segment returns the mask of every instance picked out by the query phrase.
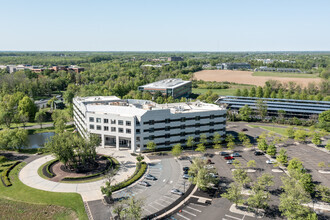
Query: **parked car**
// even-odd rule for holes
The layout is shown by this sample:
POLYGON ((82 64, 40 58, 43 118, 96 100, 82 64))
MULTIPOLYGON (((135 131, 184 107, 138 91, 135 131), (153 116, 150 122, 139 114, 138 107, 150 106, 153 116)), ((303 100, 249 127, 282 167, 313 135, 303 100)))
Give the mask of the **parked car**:
POLYGON ((277 162, 274 160, 267 160, 266 163, 269 164, 273 164, 277 162))
POLYGON ((189 171, 189 167, 183 167, 183 171, 189 171))
POLYGON ((242 131, 248 131, 248 129, 247 128, 243 128, 243 129, 240 130, 242 131))
POLYGON ((258 156, 259 155, 264 155, 264 153, 260 151, 256 151, 255 150, 254 155, 258 156))
POLYGON ((233 160, 227 160, 227 162, 225 163, 229 164, 233 164, 233 160))
POLYGON ((188 174, 188 170, 184 170, 186 171, 183 171, 183 174, 188 174))
POLYGON ((222 152, 221 151, 220 156, 229 156, 229 153, 227 152, 222 152))
POLYGON ((172 188, 171 193, 179 195, 183 195, 183 192, 182 192, 177 189, 173 189, 172 188))
POLYGON ((214 162, 210 159, 208 159, 207 162, 207 164, 214 164, 214 162))
POLYGON ((223 158, 226 160, 233 160, 235 158, 231 156, 227 156, 223 158))
POLYGON ((140 181, 139 184, 146 187, 150 186, 150 184, 148 182, 144 181, 140 181))
POLYGON ((189 179, 191 177, 187 174, 184 174, 183 177, 183 179, 189 179))
POLYGON ((213 169, 215 167, 212 165, 205 165, 204 168, 209 169, 213 169))
POLYGON ((242 156, 238 153, 233 153, 229 156, 236 157, 240 157, 242 156))
POLYGON ((150 180, 157 180, 157 178, 149 174, 148 173, 145 177, 145 179, 150 180))

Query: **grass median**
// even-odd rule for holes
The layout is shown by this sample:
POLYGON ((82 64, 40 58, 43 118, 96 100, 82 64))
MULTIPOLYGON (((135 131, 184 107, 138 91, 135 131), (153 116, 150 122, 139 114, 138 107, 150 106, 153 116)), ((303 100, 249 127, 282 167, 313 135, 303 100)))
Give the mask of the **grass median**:
MULTIPOLYGON (((81 220, 87 220, 88 218, 86 214, 83 201, 80 195, 76 193, 62 193, 50 192, 36 189, 29 187, 25 185, 19 180, 18 175, 19 171, 26 163, 21 163, 12 170, 9 175, 13 186, 8 187, 0 186, 0 198, 12 200, 39 206, 38 211, 43 212, 43 206, 39 205, 57 206, 64 207, 71 210, 75 212, 77 217, 81 220)), ((69 213, 66 212, 61 214, 61 219, 73 219, 74 217, 71 218, 69 213)))

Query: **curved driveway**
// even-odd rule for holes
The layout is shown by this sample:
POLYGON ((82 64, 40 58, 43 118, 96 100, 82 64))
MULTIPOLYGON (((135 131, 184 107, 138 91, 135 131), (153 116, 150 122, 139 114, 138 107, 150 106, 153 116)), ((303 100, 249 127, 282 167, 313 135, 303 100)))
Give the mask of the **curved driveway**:
MULTIPOLYGON (((48 155, 41 158, 35 160, 29 163, 24 167, 22 169, 19 174, 19 178, 24 184, 37 189, 54 192, 73 192, 81 194, 84 201, 89 201, 101 199, 103 198, 99 187, 103 186, 106 180, 104 179, 93 182, 85 183, 68 183, 54 182, 43 178, 38 175, 38 168, 45 163, 53 159, 53 156, 48 155)), ((135 169, 135 158, 131 156, 129 152, 125 151, 112 151, 108 149, 99 149, 100 153, 110 155, 115 157, 119 161, 121 165, 119 170, 116 175, 113 184, 123 181, 134 173, 135 169)))

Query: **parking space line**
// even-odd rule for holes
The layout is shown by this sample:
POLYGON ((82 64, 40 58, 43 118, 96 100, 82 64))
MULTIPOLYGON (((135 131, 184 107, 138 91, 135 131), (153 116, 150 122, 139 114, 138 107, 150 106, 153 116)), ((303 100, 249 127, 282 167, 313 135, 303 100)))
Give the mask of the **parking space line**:
POLYGON ((166 206, 155 201, 153 202, 161 206, 166 207, 166 206))
POLYGON ((157 211, 159 210, 159 209, 155 207, 150 204, 147 206, 149 206, 157 211))
POLYGON ((176 214, 185 219, 190 220, 190 219, 178 213, 176 213, 176 214))
POLYGON ((196 217, 196 214, 194 214, 183 209, 182 210, 182 211, 196 217))
POLYGON ((199 212, 203 212, 200 210, 196 209, 189 206, 186 206, 186 207, 199 212))
POLYGON ((149 212, 147 213, 152 214, 152 212, 147 209, 144 208, 144 211, 149 212))
POLYGON ((172 203, 172 202, 165 200, 161 198, 158 200, 162 200, 164 202, 168 203, 172 203))
POLYGON ((167 195, 163 195, 172 200, 176 200, 176 198, 173 198, 167 195))
POLYGON ((242 220, 243 219, 239 218, 225 214, 225 216, 230 218, 238 220, 242 220))
POLYGON ((207 206, 197 204, 195 203, 190 203, 190 205, 193 205, 201 207, 205 207, 207 206))

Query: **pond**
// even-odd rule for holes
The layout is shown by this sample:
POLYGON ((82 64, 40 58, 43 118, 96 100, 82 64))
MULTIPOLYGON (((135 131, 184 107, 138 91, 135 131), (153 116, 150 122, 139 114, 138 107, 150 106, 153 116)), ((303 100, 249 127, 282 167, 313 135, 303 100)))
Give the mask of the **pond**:
POLYGON ((28 147, 31 148, 39 148, 43 146, 47 141, 50 137, 54 136, 55 133, 53 132, 44 132, 46 133, 41 133, 33 134, 28 136, 28 147))

